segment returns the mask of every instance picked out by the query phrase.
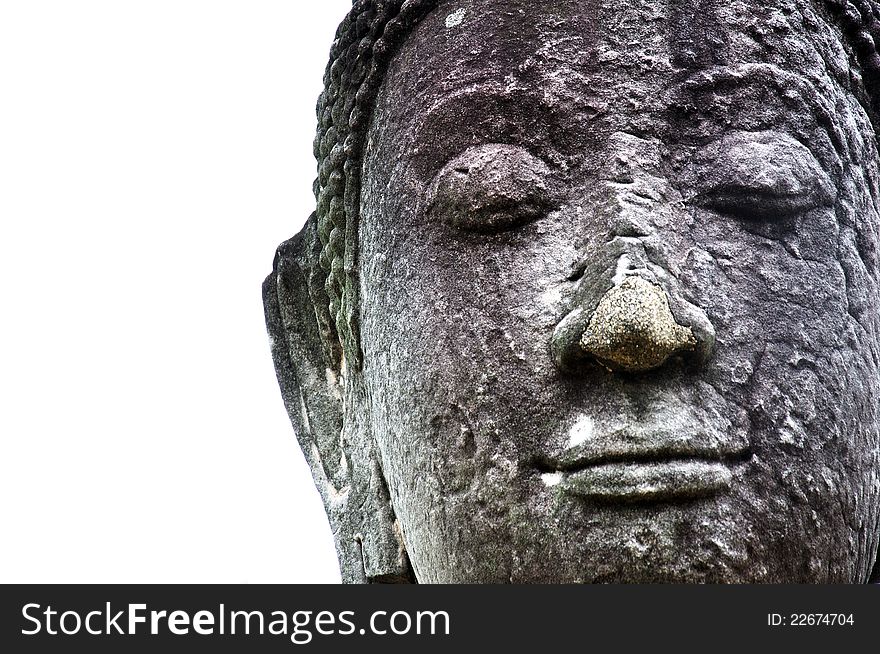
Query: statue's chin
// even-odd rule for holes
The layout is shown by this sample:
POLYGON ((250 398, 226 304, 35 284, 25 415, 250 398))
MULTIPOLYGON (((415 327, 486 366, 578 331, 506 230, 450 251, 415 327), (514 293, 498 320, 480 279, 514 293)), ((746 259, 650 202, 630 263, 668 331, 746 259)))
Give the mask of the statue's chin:
MULTIPOLYGON (((409 551, 420 581, 441 583, 859 583, 867 580, 867 573, 859 571, 870 552, 859 553, 834 540, 834 533, 843 533, 836 523, 841 519, 830 494, 814 505, 793 502, 774 480, 777 473, 747 451, 739 459, 671 458, 667 460, 619 461, 578 466, 570 463, 564 470, 521 469, 521 475, 509 480, 506 489, 497 484, 491 472, 466 492, 447 496, 434 510, 428 524, 417 520, 404 523, 409 551), (817 534, 816 525, 832 525, 837 532, 817 534)), ((797 486, 814 477, 808 472, 791 472, 790 484, 797 486)), ((415 506, 430 506, 426 499, 416 501, 415 506)))

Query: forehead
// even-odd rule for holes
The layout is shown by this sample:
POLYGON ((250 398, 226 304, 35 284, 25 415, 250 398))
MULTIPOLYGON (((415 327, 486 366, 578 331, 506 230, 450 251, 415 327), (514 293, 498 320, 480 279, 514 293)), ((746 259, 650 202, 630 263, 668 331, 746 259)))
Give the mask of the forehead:
POLYGON ((844 88, 850 83, 849 60, 836 28, 821 17, 810 2, 782 0, 748 3, 708 3, 697 0, 631 0, 624 8, 596 0, 561 0, 548 4, 524 0, 467 0, 441 2, 407 39, 390 67, 379 100, 383 124, 372 130, 393 134, 396 148, 402 148, 415 163, 429 168, 465 145, 456 140, 522 142, 537 149, 548 148, 567 154, 600 148, 603 136, 622 130, 671 141, 705 140, 731 129, 749 130, 783 129, 808 143, 829 166, 846 149, 846 132, 859 131, 858 104, 844 88))

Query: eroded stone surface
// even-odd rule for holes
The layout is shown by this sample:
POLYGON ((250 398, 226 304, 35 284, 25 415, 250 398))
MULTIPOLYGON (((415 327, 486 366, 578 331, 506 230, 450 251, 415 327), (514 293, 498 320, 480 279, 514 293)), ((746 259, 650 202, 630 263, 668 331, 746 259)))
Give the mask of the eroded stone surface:
POLYGON ((690 329, 677 324, 669 306, 668 300, 662 288, 637 276, 629 276, 603 296, 591 318, 580 342, 581 346, 585 351, 613 368, 629 372, 641 372, 655 369, 667 361, 670 356, 694 349, 697 342, 690 329))

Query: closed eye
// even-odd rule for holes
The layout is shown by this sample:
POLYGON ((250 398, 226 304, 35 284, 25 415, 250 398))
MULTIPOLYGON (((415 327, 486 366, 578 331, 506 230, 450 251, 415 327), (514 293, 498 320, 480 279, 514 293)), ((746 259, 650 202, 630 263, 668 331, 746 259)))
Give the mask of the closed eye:
POLYGON ((743 219, 768 221, 781 220, 824 206, 832 206, 837 192, 829 178, 811 152, 803 145, 788 135, 777 132, 763 132, 757 133, 737 132, 714 144, 698 160, 700 181, 699 204, 718 212, 743 219))
POLYGON ((427 212, 429 217, 465 231, 482 232, 496 232, 516 228, 546 215, 552 205, 548 180, 551 174, 545 163, 521 147, 503 144, 487 144, 470 148, 446 164, 435 177, 427 192, 427 212))
POLYGON ((825 204, 813 194, 786 194, 767 189, 731 184, 715 189, 704 197, 704 206, 721 213, 748 220, 782 220, 809 211, 825 204))

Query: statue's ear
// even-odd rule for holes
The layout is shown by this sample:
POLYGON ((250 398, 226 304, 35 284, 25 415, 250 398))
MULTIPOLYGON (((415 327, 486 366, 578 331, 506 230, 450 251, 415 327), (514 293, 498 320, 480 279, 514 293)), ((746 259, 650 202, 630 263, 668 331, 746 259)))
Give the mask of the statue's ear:
POLYGON ((275 367, 285 406, 324 503, 335 539, 343 580, 347 583, 380 582, 384 581, 409 582, 414 579, 391 506, 388 491, 364 415, 344 415, 346 383, 341 374, 344 357, 330 312, 319 258, 322 247, 317 235, 316 218, 313 213, 301 232, 278 248, 272 273, 263 284, 264 307, 275 367))

